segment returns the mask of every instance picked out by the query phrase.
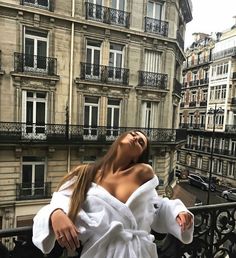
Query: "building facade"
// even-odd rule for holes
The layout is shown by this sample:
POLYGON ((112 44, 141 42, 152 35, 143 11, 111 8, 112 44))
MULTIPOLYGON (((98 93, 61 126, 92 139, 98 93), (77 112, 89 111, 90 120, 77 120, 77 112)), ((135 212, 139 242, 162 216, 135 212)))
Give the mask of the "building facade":
POLYGON ((182 97, 180 115, 180 127, 187 128, 187 144, 178 151, 178 167, 185 173, 198 173, 209 178, 210 172, 219 183, 231 186, 236 186, 236 101, 235 103, 236 94, 236 25, 231 28, 221 33, 217 33, 215 38, 208 35, 196 33, 196 37, 194 42, 186 52, 186 62, 183 70, 184 80, 182 91, 182 97))
POLYGON ((34 214, 47 203, 61 178, 76 165, 83 162, 91 162, 103 155, 115 138, 124 131, 134 129, 144 129, 151 141, 151 163, 161 182, 159 190, 163 191, 167 185, 173 181, 176 162, 176 147, 186 139, 184 130, 177 129, 182 76, 182 64, 184 60, 184 36, 186 23, 192 20, 191 0, 161 1, 140 0, 136 1, 114 0, 71 1, 53 0, 9 0, 0 2, 0 48, 1 52, 0 75, 0 228, 10 228, 31 224, 34 214))

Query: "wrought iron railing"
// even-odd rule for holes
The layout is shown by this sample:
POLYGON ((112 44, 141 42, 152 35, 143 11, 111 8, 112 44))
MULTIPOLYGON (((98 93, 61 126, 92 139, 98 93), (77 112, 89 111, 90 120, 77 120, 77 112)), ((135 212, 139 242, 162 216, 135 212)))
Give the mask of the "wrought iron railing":
POLYGON ((149 17, 145 17, 145 32, 149 32, 157 34, 164 36, 168 36, 168 22, 159 20, 158 19, 154 19, 149 17))
POLYGON ((100 82, 113 84, 128 85, 129 81, 129 69, 117 67, 107 66, 95 64, 87 63, 81 63, 81 72, 80 79, 84 80, 93 81, 100 81, 100 82))
POLYGON ((217 52, 213 53, 213 60, 216 60, 224 57, 235 56, 236 54, 236 47, 230 47, 232 48, 228 48, 224 50, 217 52))
MULTIPOLYGON (((181 141, 186 139, 186 130, 182 129, 151 128, 125 127, 120 127, 92 126, 82 125, 50 124, 40 125, 40 130, 38 134, 36 129, 34 133, 26 131, 27 123, 11 122, 0 122, 0 139, 1 143, 19 142, 29 143, 33 141, 36 142, 52 142, 60 144, 66 142, 75 144, 83 142, 91 141, 100 142, 107 142, 114 141, 117 137, 117 136, 126 131, 139 129, 143 131, 149 137, 150 141, 154 143, 171 142, 181 141)), ((37 124, 31 124, 30 126, 37 127, 37 124)))
POLYGON ((41 199, 50 198, 51 196, 51 182, 38 182, 34 183, 26 183, 16 184, 16 200, 22 200, 37 199, 41 199))
MULTIPOLYGON (((184 244, 172 236, 170 235, 163 235, 160 242, 160 235, 153 232, 156 238, 156 242, 158 249, 158 254, 160 258, 168 257, 171 258, 182 258, 186 257, 201 258, 227 258, 236 257, 236 245, 235 241, 236 237, 236 203, 226 203, 222 204, 218 204, 203 206, 192 207, 188 209, 195 215, 194 222, 195 222, 193 240, 191 244, 184 244), (167 249, 169 254, 167 257, 167 249)), ((0 237, 2 240, 2 244, 8 256, 16 258, 30 258, 34 257, 41 258, 45 257, 32 243, 32 227, 20 227, 22 228, 4 229, 0 230, 0 237), (24 256, 21 255, 23 251, 24 256)))
POLYGON ((174 86, 173 89, 174 87, 173 92, 174 93, 178 95, 181 96, 181 93, 182 85, 175 77, 174 79, 174 86))
POLYGON ((86 2, 86 19, 94 20, 105 23, 110 24, 112 24, 125 27, 129 27, 130 13, 120 10, 99 5, 88 2, 86 2))
POLYGON ((168 75, 167 74, 157 73, 143 71, 139 71, 139 86, 147 86, 154 87, 161 90, 166 90, 167 88, 168 75))
POLYGON ((55 58, 42 56, 26 54, 22 53, 16 53, 15 51, 14 56, 14 72, 19 73, 27 73, 34 74, 34 73, 43 75, 56 76, 57 74, 57 59, 55 58))

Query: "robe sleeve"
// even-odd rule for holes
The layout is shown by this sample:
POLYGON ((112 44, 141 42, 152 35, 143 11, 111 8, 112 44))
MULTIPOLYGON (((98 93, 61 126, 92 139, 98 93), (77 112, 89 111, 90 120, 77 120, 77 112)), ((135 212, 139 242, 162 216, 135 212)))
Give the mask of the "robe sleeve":
POLYGON ((33 233, 32 240, 35 246, 36 246, 44 253, 50 253, 50 252, 53 248, 55 244, 56 239, 53 231, 50 225, 50 217, 52 213, 55 209, 61 209, 66 213, 68 213, 69 206, 70 196, 65 194, 65 191, 61 191, 59 192, 55 192, 52 197, 50 204, 47 205, 40 209, 34 218, 33 223, 33 233))
POLYGON ((188 229, 183 232, 181 232, 181 228, 178 224, 176 220, 177 217, 180 212, 186 211, 189 212, 194 218, 194 215, 189 211, 187 209, 180 199, 172 200, 170 200, 166 198, 157 197, 154 204, 155 209, 156 209, 153 222, 151 226, 151 228, 155 231, 159 233, 169 233, 176 237, 177 238, 182 242, 186 244, 191 243, 193 239, 193 237, 194 225, 192 225, 190 229, 188 229))

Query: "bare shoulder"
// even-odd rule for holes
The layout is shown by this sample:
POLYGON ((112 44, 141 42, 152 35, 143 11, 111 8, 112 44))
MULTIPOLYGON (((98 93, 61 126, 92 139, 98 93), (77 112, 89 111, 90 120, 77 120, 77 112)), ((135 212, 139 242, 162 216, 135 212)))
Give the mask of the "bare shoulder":
POLYGON ((143 183, 153 178, 154 176, 154 172, 152 166, 148 165, 150 164, 143 163, 139 163, 134 166, 136 171, 136 174, 139 180, 143 183))

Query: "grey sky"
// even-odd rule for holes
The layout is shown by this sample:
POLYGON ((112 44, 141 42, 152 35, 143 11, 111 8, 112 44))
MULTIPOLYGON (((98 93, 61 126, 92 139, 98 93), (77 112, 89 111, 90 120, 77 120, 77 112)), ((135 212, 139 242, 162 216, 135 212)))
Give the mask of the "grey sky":
POLYGON ((187 47, 193 42, 192 33, 197 32, 201 32, 209 34, 225 30, 231 28, 236 22, 233 16, 236 16, 236 0, 192 0, 193 6, 193 10, 192 14, 193 16, 193 20, 187 24, 186 30, 185 43, 185 47, 187 47))

